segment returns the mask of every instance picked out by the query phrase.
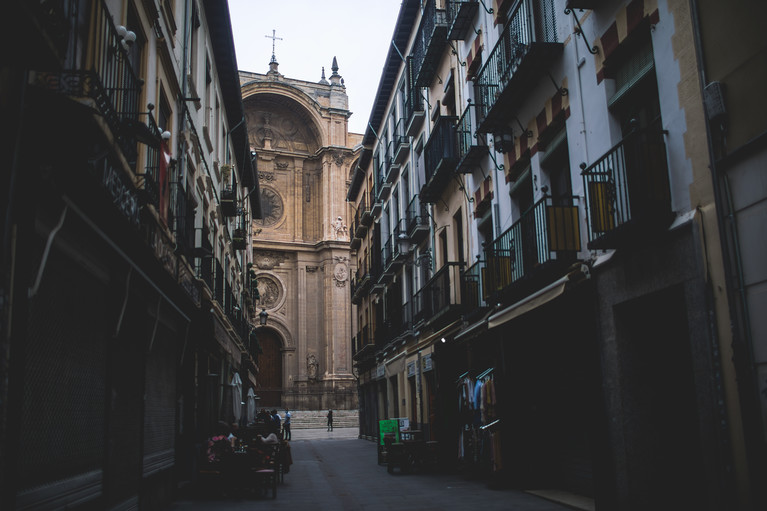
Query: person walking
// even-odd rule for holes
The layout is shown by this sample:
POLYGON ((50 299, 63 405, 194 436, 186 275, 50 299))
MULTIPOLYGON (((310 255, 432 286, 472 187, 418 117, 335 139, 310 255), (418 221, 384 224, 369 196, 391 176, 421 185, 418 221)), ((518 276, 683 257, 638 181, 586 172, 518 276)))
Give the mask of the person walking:
POLYGON ((283 440, 291 440, 291 414, 287 408, 285 410, 285 416, 283 424, 283 440))
POLYGON ((327 416, 327 431, 333 431, 333 414, 332 409, 329 409, 327 416))

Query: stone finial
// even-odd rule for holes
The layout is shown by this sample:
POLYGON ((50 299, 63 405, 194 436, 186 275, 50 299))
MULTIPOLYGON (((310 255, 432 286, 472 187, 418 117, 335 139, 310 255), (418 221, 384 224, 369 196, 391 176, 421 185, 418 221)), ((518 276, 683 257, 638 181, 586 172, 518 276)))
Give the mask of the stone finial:
POLYGON ((328 85, 329 83, 326 79, 324 65, 322 68, 322 72, 321 79, 319 83, 321 84, 328 85))
POLYGON ((339 69, 336 57, 334 55, 331 70, 332 68, 332 74, 330 79, 331 85, 342 85, 341 80, 342 82, 342 77, 338 73, 338 69, 339 69))

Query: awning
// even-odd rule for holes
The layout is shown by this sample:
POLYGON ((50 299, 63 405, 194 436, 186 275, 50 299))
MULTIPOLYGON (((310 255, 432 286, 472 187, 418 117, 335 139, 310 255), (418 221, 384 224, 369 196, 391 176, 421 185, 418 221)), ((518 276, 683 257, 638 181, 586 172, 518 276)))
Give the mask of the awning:
POLYGON ((588 267, 582 263, 579 268, 569 273, 565 276, 527 297, 492 315, 488 319, 488 330, 502 325, 509 321, 526 313, 551 301, 563 294, 567 285, 572 281, 577 282, 581 280, 590 278, 588 267))
POLYGON ((466 341, 475 337, 486 331, 488 327, 488 317, 493 313, 490 311, 480 320, 474 323, 470 326, 459 333, 454 338, 456 342, 466 341))

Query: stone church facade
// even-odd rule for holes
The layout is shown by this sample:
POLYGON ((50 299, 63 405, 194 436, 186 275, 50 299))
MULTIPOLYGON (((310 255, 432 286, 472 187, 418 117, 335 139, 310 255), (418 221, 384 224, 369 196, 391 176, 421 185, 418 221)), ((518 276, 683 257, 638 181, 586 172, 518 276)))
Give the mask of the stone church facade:
POLYGON ((268 313, 268 325, 256 329, 262 352, 258 360, 259 406, 298 409, 352 409, 357 407, 357 394, 349 343, 351 327, 349 230, 353 211, 345 200, 351 170, 356 167, 362 135, 347 133, 348 97, 334 57, 330 80, 325 79, 324 67, 319 83, 287 78, 280 73, 274 57, 266 74, 240 71, 240 82, 251 150, 256 151, 263 219, 253 221, 253 265, 249 275, 256 280, 260 296, 258 307, 268 313))

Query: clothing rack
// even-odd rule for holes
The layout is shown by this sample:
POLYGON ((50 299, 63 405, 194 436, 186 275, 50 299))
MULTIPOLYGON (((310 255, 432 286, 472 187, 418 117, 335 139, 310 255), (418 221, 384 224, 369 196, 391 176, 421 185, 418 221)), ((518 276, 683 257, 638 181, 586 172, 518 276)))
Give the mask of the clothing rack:
POLYGON ((459 376, 455 382, 455 384, 459 384, 469 373, 469 371, 467 371, 465 372, 459 376))
POLYGON ((486 370, 478 375, 475 379, 480 380, 487 376, 491 375, 493 373, 494 369, 494 368, 491 367, 486 370))

